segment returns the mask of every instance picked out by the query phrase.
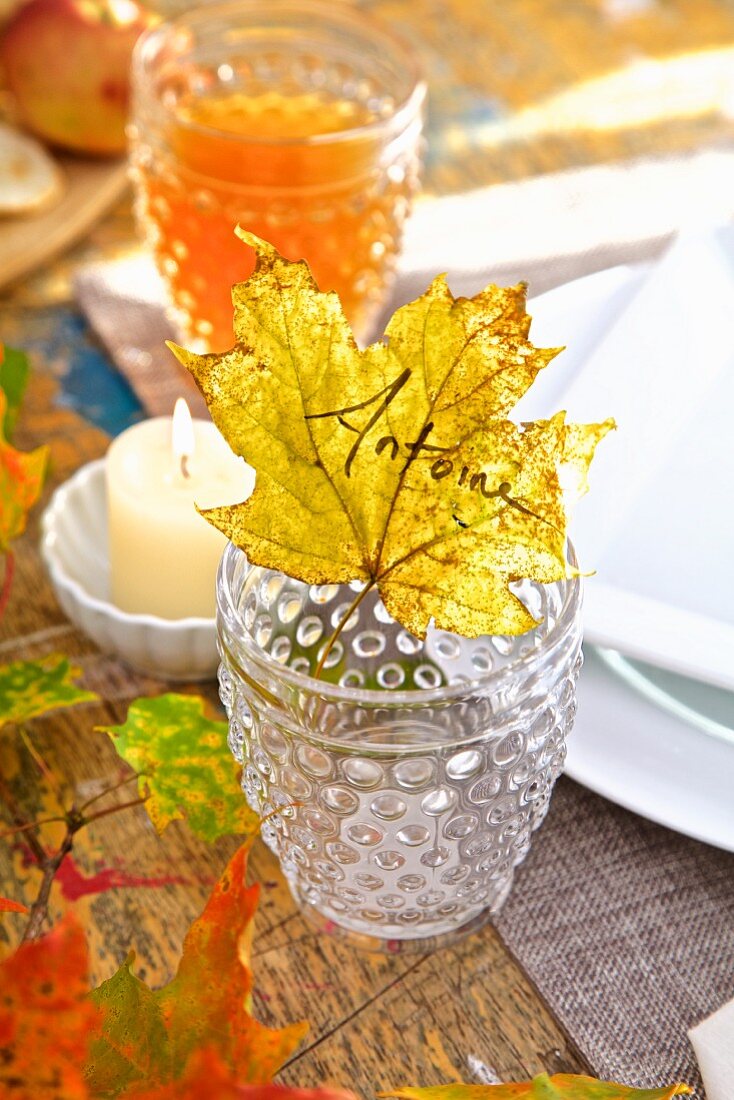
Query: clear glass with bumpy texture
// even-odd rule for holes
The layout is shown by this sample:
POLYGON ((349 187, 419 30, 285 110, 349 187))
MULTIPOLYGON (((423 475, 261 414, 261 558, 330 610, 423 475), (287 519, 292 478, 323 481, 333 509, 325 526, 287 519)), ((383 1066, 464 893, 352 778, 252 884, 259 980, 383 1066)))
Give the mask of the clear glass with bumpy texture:
POLYGON ((273 571, 249 565, 244 554, 230 544, 224 554, 218 578, 218 622, 221 696, 229 716, 229 745, 242 767, 242 787, 252 808, 265 818, 262 837, 277 855, 295 898, 311 920, 368 948, 398 951, 430 949, 478 928, 501 907, 547 809, 554 782, 564 767, 566 737, 574 721, 576 680, 581 663, 580 580, 543 586, 524 581, 513 586, 541 625, 525 636, 467 639, 432 629, 423 643, 392 620, 374 591, 367 595, 334 644, 321 679, 312 676, 329 637, 361 586, 310 586, 273 571))
POLYGON ((422 118, 426 89, 413 50, 388 28, 352 5, 318 0, 229 0, 206 4, 150 29, 137 44, 132 71, 131 161, 138 220, 154 254, 187 340, 202 348, 223 349, 233 344, 231 287, 251 273, 255 254, 233 235, 238 224, 270 242, 291 260, 306 258, 321 290, 335 290, 358 337, 366 339, 391 285, 406 218, 419 182, 422 118))

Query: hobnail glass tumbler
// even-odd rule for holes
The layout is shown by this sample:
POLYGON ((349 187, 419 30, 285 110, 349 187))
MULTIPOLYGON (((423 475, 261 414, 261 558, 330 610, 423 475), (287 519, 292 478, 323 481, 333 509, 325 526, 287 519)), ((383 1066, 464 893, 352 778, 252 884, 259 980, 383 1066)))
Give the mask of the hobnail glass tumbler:
POLYGON ((266 819, 261 835, 277 855, 294 896, 307 915, 329 931, 342 932, 364 947, 424 951, 476 928, 501 907, 510 889, 515 869, 529 850, 532 833, 544 819, 554 782, 564 767, 566 736, 575 718, 575 686, 581 662, 580 580, 543 586, 521 581, 514 589, 541 624, 525 636, 466 639, 431 628, 424 643, 391 619, 375 592, 370 592, 351 617, 329 655, 320 680, 312 676, 328 638, 361 586, 310 586, 280 573, 249 565, 244 554, 230 544, 223 557, 218 578, 218 624, 221 696, 229 716, 229 745, 243 767, 242 786, 252 808, 266 819))
POLYGON ((132 70, 131 160, 138 221, 151 248, 188 341, 217 351, 232 346, 232 286, 251 274, 255 254, 233 235, 237 224, 270 242, 290 260, 306 259, 321 290, 335 290, 358 337, 366 340, 392 284, 405 221, 419 185, 422 122, 426 88, 414 50, 389 28, 352 4, 315 0, 228 0, 201 5, 149 30, 136 46, 132 70))

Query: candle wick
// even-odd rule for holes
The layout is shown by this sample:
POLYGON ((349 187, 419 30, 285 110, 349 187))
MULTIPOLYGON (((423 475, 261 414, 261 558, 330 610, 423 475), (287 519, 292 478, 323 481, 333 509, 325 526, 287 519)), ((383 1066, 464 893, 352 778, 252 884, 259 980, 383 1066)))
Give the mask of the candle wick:
POLYGON ((185 454, 181 456, 180 462, 180 466, 181 472, 184 478, 188 479, 190 475, 188 468, 188 455, 185 454))

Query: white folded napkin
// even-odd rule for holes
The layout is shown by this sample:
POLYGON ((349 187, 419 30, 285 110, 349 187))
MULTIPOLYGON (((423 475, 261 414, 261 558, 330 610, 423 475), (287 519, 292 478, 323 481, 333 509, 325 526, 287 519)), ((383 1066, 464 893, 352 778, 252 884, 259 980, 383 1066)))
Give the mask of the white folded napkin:
POLYGON ((691 1030, 688 1034, 694 1049, 704 1082, 707 1100, 730 1100, 734 1094, 734 999, 691 1030))
POLYGON ((528 420, 565 407, 573 420, 599 420, 613 414, 619 427, 600 447, 591 472, 591 493, 579 506, 571 529, 583 569, 598 572, 586 589, 586 634, 592 641, 728 689, 734 689, 734 585, 726 583, 734 550, 734 511, 728 504, 734 456, 731 410, 734 405, 734 341, 731 336, 734 313, 734 232, 730 228, 682 233, 659 262, 644 269, 612 271, 579 282, 532 301, 534 343, 571 346, 538 380, 516 412, 528 420))

